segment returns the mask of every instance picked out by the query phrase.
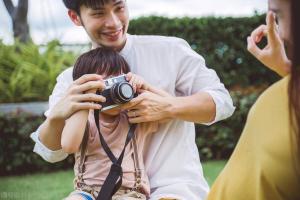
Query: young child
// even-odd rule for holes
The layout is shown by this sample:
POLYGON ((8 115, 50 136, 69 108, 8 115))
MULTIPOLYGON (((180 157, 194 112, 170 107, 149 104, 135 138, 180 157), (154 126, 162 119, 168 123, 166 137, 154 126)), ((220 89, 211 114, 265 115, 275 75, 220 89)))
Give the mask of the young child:
MULTIPOLYGON (((68 153, 75 153, 75 163, 74 168, 75 176, 74 185, 75 191, 70 194, 67 200, 80 199, 96 199, 101 188, 109 172, 112 162, 106 154, 101 145, 98 131, 94 119, 93 110, 81 110, 74 114, 67 120, 62 134, 61 141, 62 149, 68 153)), ((150 194, 150 187, 148 178, 144 170, 143 153, 143 148, 147 135, 154 132, 158 129, 158 122, 138 124, 134 138, 126 148, 122 165, 123 173, 123 181, 120 189, 112 198, 113 200, 124 199, 146 199, 150 194)), ((149 91, 164 96, 168 95, 166 92, 159 90, 148 84, 140 77, 130 72, 130 69, 124 58, 115 51, 105 48, 97 48, 86 53, 80 56, 74 65, 73 74, 74 81, 85 74, 100 74, 105 79, 123 74, 126 74, 126 78, 132 86, 135 92, 149 91)), ((122 111, 118 106, 114 108, 100 112, 99 118, 100 130, 107 144, 115 156, 118 157, 123 149, 129 128, 129 124, 126 113, 122 111)), ((85 95, 96 95, 94 91, 90 91, 85 95)))

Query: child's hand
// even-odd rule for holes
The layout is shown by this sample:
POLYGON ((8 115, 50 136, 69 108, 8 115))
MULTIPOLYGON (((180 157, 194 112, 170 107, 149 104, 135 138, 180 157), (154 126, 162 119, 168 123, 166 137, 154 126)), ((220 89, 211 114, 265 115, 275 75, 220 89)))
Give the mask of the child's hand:
POLYGON ((248 51, 252 54, 261 62, 266 66, 272 70, 278 73, 279 75, 284 76, 290 72, 291 63, 287 57, 285 51, 284 44, 279 35, 276 22, 274 13, 268 12, 266 19, 266 25, 262 25, 255 29, 247 39, 248 45, 248 51), (266 36, 268 41, 267 46, 261 49, 256 45, 261 41, 261 39, 266 36))
POLYGON ((130 72, 126 75, 127 82, 128 80, 132 87, 133 87, 134 93, 139 92, 143 90, 148 90, 149 86, 142 77, 139 76, 130 72))

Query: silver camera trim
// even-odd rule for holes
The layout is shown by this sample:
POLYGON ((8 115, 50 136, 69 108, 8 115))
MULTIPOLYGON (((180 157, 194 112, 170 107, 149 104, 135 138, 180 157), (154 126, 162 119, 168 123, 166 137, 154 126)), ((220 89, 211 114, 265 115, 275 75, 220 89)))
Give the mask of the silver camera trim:
POLYGON ((118 79, 120 78, 123 77, 125 78, 125 80, 127 79, 125 77, 127 76, 125 74, 121 74, 121 75, 115 77, 109 78, 104 80, 105 86, 106 86, 105 89, 107 89, 111 88, 114 84, 114 83, 118 83, 113 80, 118 79), (108 84, 109 85, 106 84, 107 82, 108 84))

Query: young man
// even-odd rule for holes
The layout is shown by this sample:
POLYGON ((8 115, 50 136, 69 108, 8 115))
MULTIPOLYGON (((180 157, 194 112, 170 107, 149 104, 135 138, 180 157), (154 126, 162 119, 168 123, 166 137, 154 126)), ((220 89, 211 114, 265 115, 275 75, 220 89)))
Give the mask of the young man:
MULTIPOLYGON (((103 46, 117 50, 124 57, 131 67, 131 71, 143 77, 146 81, 159 87, 170 93, 173 97, 162 97, 149 92, 145 92, 124 106, 123 109, 128 110, 129 122, 136 123, 155 121, 168 121, 161 124, 158 132, 149 137, 145 149, 145 167, 150 180, 151 190, 151 200, 156 200, 162 198, 197 200, 206 198, 209 188, 204 178, 195 141, 195 130, 194 123, 210 124, 228 117, 233 113, 234 109, 230 95, 214 71, 206 67, 204 59, 190 48, 184 40, 172 37, 152 36, 135 36, 127 34, 129 19, 126 0, 64 0, 70 18, 75 25, 83 27, 88 34, 94 47, 103 46)), ((55 162, 65 159, 67 154, 61 151, 60 137, 66 120, 74 113, 83 109, 99 109, 98 105, 91 102, 104 101, 103 97, 84 92, 93 89, 103 89, 104 85, 101 77, 97 75, 86 75, 73 82, 71 67, 60 74, 57 79, 57 83, 52 94, 49 99, 49 109, 45 114, 48 118, 32 136, 36 143, 34 150, 49 162, 55 162)))

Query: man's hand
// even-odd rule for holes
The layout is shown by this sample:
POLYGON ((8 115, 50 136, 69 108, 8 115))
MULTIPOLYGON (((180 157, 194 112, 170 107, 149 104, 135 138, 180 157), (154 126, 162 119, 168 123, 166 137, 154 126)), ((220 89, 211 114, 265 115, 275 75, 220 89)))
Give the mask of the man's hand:
POLYGON ((72 114, 80 110, 99 109, 102 107, 98 104, 92 102, 105 102, 105 98, 101 95, 97 95, 90 91, 95 91, 98 89, 102 90, 105 86, 101 76, 94 74, 87 74, 74 81, 67 91, 65 96, 54 106, 50 113, 49 118, 54 119, 65 120, 69 118, 72 114))
POLYGON ((247 39, 248 44, 247 49, 252 54, 261 62, 266 66, 280 75, 284 76, 288 74, 290 70, 291 64, 290 60, 288 59, 285 51, 284 44, 279 35, 277 25, 275 19, 275 14, 272 12, 268 12, 266 19, 266 25, 262 25, 255 29, 247 39), (257 45, 266 35, 268 43, 262 50, 257 45))
POLYGON ((122 108, 124 110, 128 110, 127 114, 129 118, 129 122, 132 123, 136 123, 147 122, 156 121, 165 122, 172 118, 172 97, 171 95, 167 97, 165 96, 161 96, 152 92, 144 91, 139 96, 133 99, 129 102, 123 105, 122 108))
POLYGON ((126 80, 130 82, 128 83, 131 84, 135 93, 137 93, 135 92, 141 93, 141 90, 149 90, 150 85, 140 76, 132 73, 133 72, 128 72, 130 73, 126 74, 126 80))

